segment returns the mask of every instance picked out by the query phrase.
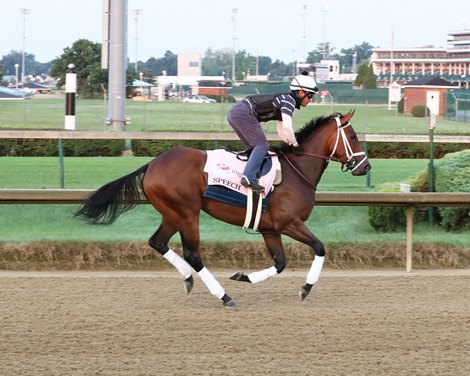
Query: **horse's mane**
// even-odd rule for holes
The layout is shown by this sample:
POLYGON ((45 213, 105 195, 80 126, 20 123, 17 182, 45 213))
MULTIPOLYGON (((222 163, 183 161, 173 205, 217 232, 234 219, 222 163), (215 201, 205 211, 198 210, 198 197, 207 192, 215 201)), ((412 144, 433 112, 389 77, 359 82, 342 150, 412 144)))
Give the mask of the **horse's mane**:
MULTIPOLYGON (((339 116, 343 115, 339 113, 333 113, 327 116, 319 116, 314 118, 308 122, 300 129, 295 133, 296 139, 299 144, 302 144, 311 134, 314 130, 326 124, 333 118, 339 116)), ((283 142, 279 145, 271 149, 278 153, 282 153, 286 154, 291 152, 291 147, 287 144, 283 142)))

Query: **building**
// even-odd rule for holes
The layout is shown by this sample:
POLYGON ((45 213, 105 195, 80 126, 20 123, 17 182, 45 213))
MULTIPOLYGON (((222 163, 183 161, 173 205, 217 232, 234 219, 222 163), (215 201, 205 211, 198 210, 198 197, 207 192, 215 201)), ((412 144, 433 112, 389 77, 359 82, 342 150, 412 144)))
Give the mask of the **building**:
POLYGON ((432 113, 439 117, 445 117, 447 108, 447 104, 448 90, 454 88, 449 81, 444 80, 443 78, 430 76, 411 81, 404 86, 404 113, 411 114, 413 109, 417 105, 424 105, 428 107, 436 106, 432 109, 432 113))
POLYGON ((315 78, 317 82, 322 83, 330 82, 347 81, 351 82, 355 80, 358 74, 354 73, 350 73, 346 74, 340 72, 340 65, 338 60, 321 60, 320 63, 315 63, 314 64, 297 62, 296 67, 296 71, 298 75, 305 70, 313 70, 315 73, 315 78))
POLYGON ((447 48, 428 46, 416 48, 379 48, 373 49, 370 63, 374 72, 378 78, 379 84, 387 85, 394 81, 402 83, 428 76, 439 76, 453 83, 457 83, 461 87, 470 88, 470 29, 458 31, 449 32, 447 41, 448 45, 447 48))
POLYGON ((186 52, 177 54, 177 76, 201 76, 202 73, 201 54, 197 52, 186 52))

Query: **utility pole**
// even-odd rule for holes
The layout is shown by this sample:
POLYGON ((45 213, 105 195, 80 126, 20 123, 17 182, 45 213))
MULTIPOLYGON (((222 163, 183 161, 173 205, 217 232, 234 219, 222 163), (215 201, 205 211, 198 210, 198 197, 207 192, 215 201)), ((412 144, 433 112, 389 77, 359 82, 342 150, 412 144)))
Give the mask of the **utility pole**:
POLYGON ((21 83, 25 83, 25 50, 26 30, 26 16, 30 14, 31 10, 32 9, 23 8, 19 9, 19 10, 23 17, 23 27, 22 48, 22 64, 21 79, 21 83))
POLYGON ((125 115, 126 85, 125 77, 126 78, 127 50, 126 46, 127 36, 127 0, 103 0, 104 13, 102 63, 102 69, 108 69, 108 91, 109 95, 108 106, 108 115, 104 122, 113 130, 120 131, 124 130, 124 126, 129 122, 125 115))
POLYGON ((233 35, 232 40, 233 38, 232 57, 232 82, 236 80, 235 67, 235 58, 236 52, 235 54, 236 38, 236 14, 238 13, 238 9, 232 9, 232 17, 231 17, 233 25, 233 35))
POLYGON ((135 25, 135 71, 137 74, 138 70, 138 24, 138 20, 139 16, 143 13, 143 10, 141 9, 135 9, 133 10, 135 25))

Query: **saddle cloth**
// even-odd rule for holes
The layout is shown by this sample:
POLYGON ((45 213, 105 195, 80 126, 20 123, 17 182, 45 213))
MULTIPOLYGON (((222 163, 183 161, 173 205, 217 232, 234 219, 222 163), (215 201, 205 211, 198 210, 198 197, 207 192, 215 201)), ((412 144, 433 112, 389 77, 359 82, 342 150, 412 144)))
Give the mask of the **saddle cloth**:
MULTIPOLYGON (((239 183, 244 170, 246 162, 237 158, 236 154, 227 151, 223 149, 213 150, 207 151, 207 159, 204 170, 208 175, 208 185, 219 185, 240 193, 246 196, 248 189, 239 183)), ((265 187, 265 191, 263 193, 263 197, 265 197, 272 191, 274 183, 276 179, 277 172, 281 171, 281 167, 277 155, 271 156, 272 164, 268 172, 259 179, 261 185, 265 187)))

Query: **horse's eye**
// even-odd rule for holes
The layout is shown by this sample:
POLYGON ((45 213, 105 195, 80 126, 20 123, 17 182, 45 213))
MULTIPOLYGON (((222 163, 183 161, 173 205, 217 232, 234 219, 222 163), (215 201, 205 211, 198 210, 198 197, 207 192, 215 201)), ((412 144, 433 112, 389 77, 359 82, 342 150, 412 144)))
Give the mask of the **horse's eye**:
POLYGON ((357 140, 358 139, 356 134, 354 132, 353 135, 352 133, 350 137, 351 139, 352 140, 357 140))

